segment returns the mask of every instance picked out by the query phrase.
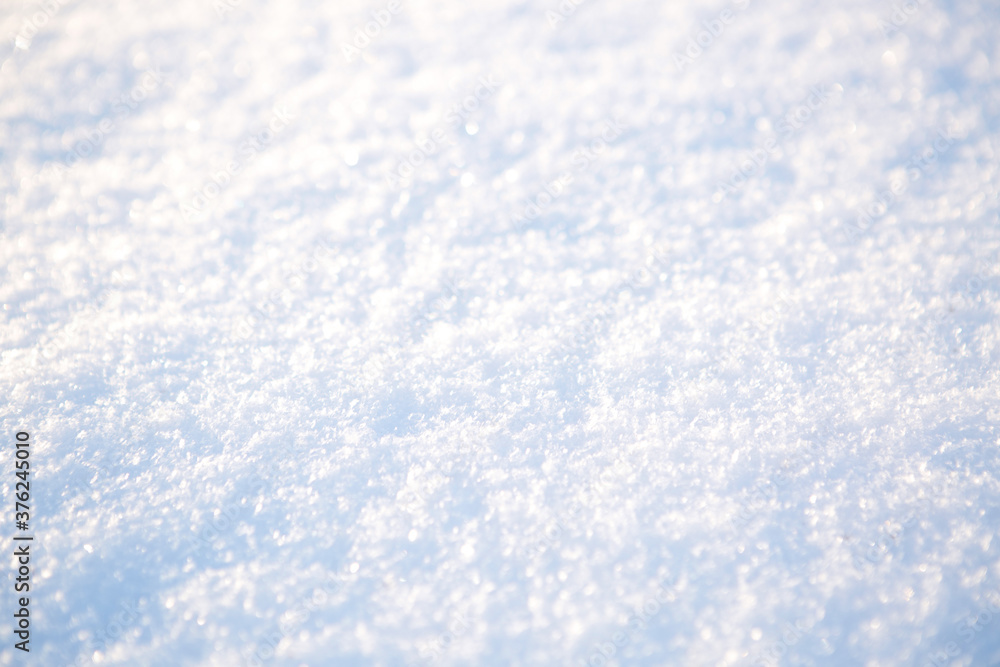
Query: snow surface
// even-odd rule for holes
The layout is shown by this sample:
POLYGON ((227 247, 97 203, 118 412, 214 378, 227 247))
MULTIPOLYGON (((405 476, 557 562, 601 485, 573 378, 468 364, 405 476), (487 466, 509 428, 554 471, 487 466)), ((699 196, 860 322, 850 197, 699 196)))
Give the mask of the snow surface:
MULTIPOLYGON (((32 432, 36 535, 31 656, 12 649, 13 567, 5 565, 0 663, 43 665, 995 665, 1000 664, 1000 376, 1000 176, 1000 10, 995 2, 619 2, 401 0, 394 15, 388 5, 220 0, 0 2, 0 156, 3 433, 10 463, 16 430, 32 432), (375 13, 387 23, 349 63, 344 50, 375 13)), ((13 504, 13 465, 3 475, 3 503, 13 504)))

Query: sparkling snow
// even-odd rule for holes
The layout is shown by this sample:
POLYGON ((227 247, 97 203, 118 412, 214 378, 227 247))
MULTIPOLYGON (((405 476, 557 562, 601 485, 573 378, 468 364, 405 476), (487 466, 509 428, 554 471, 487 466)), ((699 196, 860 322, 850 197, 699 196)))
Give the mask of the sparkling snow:
POLYGON ((12 648, 13 568, 6 564, 0 665, 623 665, 954 665, 1000 665, 1000 11, 995 3, 929 0, 676 2, 377 0, 361 4, 202 0, 114 3, 103 0, 4 1, 0 6, 0 226, 4 503, 13 506, 13 433, 32 433, 35 546, 31 656, 12 648))

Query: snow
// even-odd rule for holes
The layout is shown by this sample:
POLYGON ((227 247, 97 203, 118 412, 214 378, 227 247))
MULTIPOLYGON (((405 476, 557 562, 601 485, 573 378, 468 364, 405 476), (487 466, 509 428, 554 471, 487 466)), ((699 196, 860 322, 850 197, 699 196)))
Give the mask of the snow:
MULTIPOLYGON (((32 433, 35 546, 31 655, 0 645, 0 664, 89 665, 1000 665, 1000 432, 1000 179, 1000 11, 987 2, 607 2, 402 0, 358 5, 232 0, 119 3, 98 0, 6 1, 0 10, 0 151, 3 434, 32 433)), ((2 616, 12 625, 14 567, 7 567, 2 616)), ((13 467, 2 479, 4 503, 13 503, 13 467)))

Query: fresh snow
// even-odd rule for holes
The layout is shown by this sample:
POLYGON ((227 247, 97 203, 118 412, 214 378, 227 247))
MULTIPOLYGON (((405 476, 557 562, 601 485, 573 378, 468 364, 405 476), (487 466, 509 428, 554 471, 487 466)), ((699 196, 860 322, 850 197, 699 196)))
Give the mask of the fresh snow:
POLYGON ((13 545, 14 433, 32 434, 32 653, 14 649, 14 557, 4 565, 0 665, 307 665, 974 666, 1000 664, 1000 85, 1000 10, 995 3, 940 0, 683 2, 376 0, 363 4, 203 0, 133 2, 4 0, 0 5, 0 221, 4 544, 13 545))

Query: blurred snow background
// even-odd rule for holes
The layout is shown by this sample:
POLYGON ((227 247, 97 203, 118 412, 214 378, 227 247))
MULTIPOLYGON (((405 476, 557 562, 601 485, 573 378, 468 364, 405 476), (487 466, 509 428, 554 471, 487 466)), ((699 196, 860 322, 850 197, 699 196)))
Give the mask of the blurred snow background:
MULTIPOLYGON (((2 665, 1000 665, 1000 372, 1000 174, 1000 10, 994 2, 600 2, 373 2, 346 4, 221 0, 127 3, 98 0, 0 1, 0 229, 3 434, 28 429, 34 438, 37 546, 31 659, 3 642, 2 665)), ((14 598, 8 581, 3 600, 7 628, 14 598)), ((13 474, 3 475, 4 502, 12 501, 13 474)))

